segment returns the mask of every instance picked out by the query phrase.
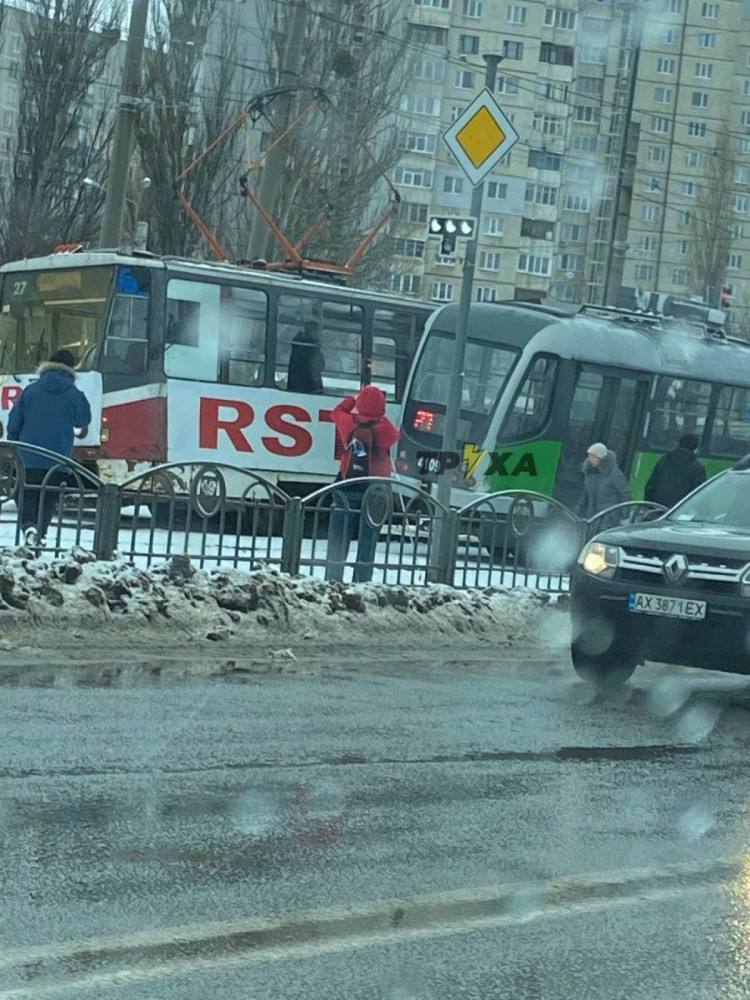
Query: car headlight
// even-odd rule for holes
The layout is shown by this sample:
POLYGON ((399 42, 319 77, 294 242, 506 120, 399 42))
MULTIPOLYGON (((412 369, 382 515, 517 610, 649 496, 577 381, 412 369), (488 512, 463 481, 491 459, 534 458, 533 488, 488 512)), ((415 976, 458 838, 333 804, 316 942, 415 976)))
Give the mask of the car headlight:
POLYGON ((619 563, 619 550, 617 546, 612 546, 599 542, 590 542, 583 550, 579 559, 579 563, 585 572, 604 579, 609 579, 613 578, 619 563))

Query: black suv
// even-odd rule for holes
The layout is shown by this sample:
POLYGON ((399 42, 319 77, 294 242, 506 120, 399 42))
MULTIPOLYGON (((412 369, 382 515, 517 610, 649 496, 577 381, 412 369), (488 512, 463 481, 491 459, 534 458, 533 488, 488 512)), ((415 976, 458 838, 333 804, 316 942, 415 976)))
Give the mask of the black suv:
POLYGON ((603 531, 587 544, 581 553, 571 578, 572 656, 575 669, 585 679, 596 682, 623 682, 645 659, 694 667, 750 674, 750 457, 732 469, 714 477, 657 520, 603 531))

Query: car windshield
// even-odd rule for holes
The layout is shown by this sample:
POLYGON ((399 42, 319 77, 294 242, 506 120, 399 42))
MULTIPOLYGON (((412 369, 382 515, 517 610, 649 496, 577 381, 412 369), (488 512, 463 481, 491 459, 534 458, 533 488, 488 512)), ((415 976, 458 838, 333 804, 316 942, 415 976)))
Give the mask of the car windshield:
POLYGON ((667 520, 679 522, 709 523, 736 527, 750 530, 750 473, 740 472, 732 472, 709 481, 701 490, 678 505, 668 516, 667 520))

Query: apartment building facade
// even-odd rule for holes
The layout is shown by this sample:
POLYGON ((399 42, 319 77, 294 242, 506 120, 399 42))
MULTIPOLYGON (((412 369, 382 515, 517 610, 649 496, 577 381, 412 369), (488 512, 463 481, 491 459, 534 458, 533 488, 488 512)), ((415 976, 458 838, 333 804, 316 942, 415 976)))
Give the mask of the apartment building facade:
POLYGON ((746 11, 739 0, 659 0, 646 6, 629 0, 556 0, 410 0, 408 7, 411 71, 398 122, 402 158, 392 175, 403 199, 398 223, 393 226, 395 262, 392 288, 441 303, 458 299, 461 276, 460 245, 455 259, 441 258, 436 243, 426 238, 429 215, 468 213, 471 188, 440 139, 442 132, 483 86, 485 52, 502 55, 495 96, 518 130, 521 141, 487 179, 477 258, 475 297, 482 301, 550 295, 569 301, 603 301, 614 239, 617 185, 626 137, 637 152, 631 204, 620 203, 629 213, 621 283, 685 296, 695 291, 691 247, 694 223, 690 210, 700 204, 699 188, 722 122, 731 133, 738 212, 726 269, 739 299, 750 276, 750 251, 744 247, 750 228, 742 225, 745 146, 750 167, 750 114, 742 105, 750 91, 746 11))

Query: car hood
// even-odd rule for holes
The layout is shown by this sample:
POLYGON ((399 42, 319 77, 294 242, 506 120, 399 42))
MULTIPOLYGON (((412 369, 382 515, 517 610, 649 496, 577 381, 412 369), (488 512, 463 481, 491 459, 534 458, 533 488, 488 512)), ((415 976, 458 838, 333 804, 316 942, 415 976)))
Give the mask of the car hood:
POLYGON ((611 529, 597 536, 598 540, 628 548, 638 547, 668 554, 676 552, 750 561, 750 530, 713 524, 680 522, 660 520, 659 521, 611 529))

